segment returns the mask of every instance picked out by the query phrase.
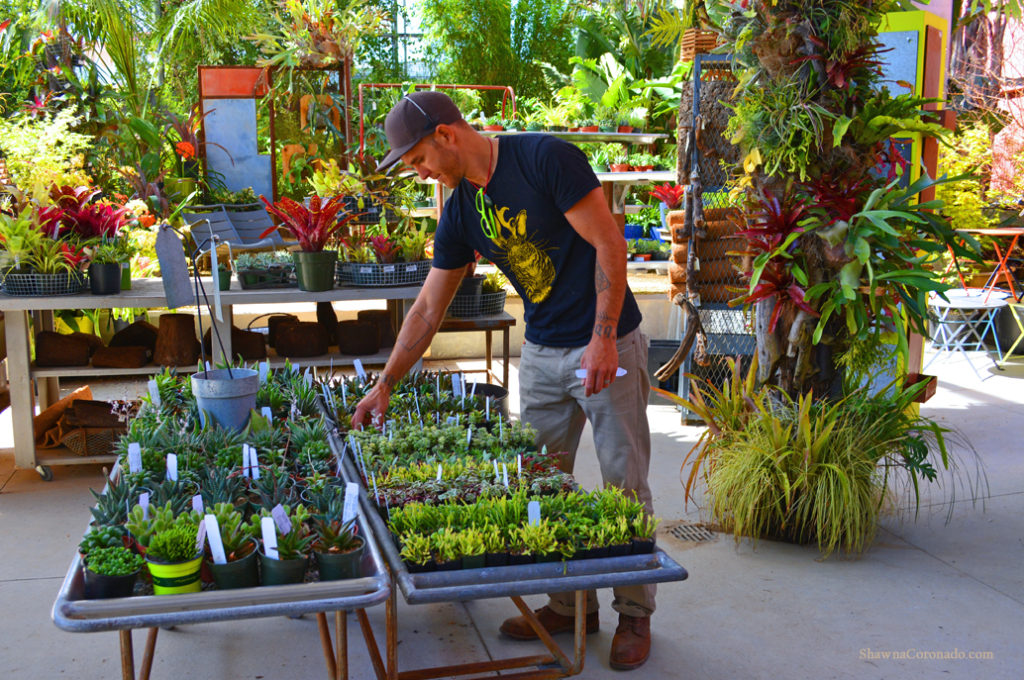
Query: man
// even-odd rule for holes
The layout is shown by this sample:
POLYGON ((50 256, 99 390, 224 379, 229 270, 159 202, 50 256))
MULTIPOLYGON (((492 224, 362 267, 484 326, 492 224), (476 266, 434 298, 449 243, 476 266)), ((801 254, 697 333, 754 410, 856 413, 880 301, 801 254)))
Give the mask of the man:
MULTIPOLYGON (((439 92, 423 91, 404 96, 386 117, 385 130, 391 150, 377 168, 388 168, 400 159, 425 179, 431 178, 454 190, 439 221, 435 239, 433 267, 406 318, 380 380, 355 409, 353 426, 361 426, 371 414, 375 425, 382 421, 394 386, 428 348, 476 250, 497 264, 523 298, 527 333, 519 372, 522 419, 537 428, 539 446, 566 453, 562 468, 571 473, 584 422, 590 420, 604 482, 635 492, 651 513, 651 496, 647 481, 651 443, 646 411, 648 391, 646 338, 638 331, 641 315, 626 282, 626 243, 608 208, 600 185, 579 148, 553 137, 539 134, 487 138, 470 127, 449 97, 439 92), (575 374, 580 368, 587 372, 582 380, 575 374)), ((653 586, 616 587, 613 608, 621 614, 611 648, 610 665, 623 670, 639 667, 648 659, 650 645, 649 618, 655 607, 653 586)), ((536 615, 549 632, 571 632, 574 609, 573 593, 556 593, 536 615)), ((500 630, 512 639, 537 639, 523 616, 506 619, 500 630)), ((587 596, 587 631, 598 631, 596 593, 587 596)))

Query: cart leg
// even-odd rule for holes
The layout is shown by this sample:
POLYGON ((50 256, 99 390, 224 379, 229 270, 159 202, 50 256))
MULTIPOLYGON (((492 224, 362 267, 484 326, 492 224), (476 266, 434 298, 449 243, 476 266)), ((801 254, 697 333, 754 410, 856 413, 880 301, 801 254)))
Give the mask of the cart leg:
POLYGON ((340 610, 335 612, 335 628, 337 640, 335 649, 336 675, 334 680, 348 680, 348 661, 347 638, 347 611, 340 610))
POLYGON ((148 632, 145 649, 139 676, 139 680, 149 680, 150 675, 154 658, 155 646, 159 628, 151 627, 148 632))
POLYGON ((493 377, 496 379, 492 371, 493 345, 492 331, 488 329, 485 333, 485 362, 487 382, 490 383, 493 377))
POLYGON ((579 673, 583 670, 586 652, 586 628, 585 623, 587 614, 586 609, 586 591, 578 589, 575 593, 575 640, 574 661, 570 669, 568 669, 568 675, 574 675, 579 673))
POLYGON ((393 589, 386 605, 386 674, 387 680, 397 680, 398 674, 397 647, 397 628, 398 624, 397 619, 397 603, 395 591, 393 589))
MULTIPOLYGON (((552 655, 556 661, 567 674, 571 674, 571 670, 574 666, 548 632, 539 621, 534 613, 519 596, 511 596, 512 600, 537 634, 539 638, 552 655)), ((576 626, 580 625, 578 620, 576 626)), ((579 614, 577 611, 577 619, 579 614)), ((585 620, 585 614, 583 616, 585 620)))
POLYGON ((131 630, 124 630, 119 631, 122 674, 122 680, 135 680, 135 674, 131 630))
POLYGON ((378 680, 385 680, 386 672, 376 639, 364 609, 357 609, 356 614, 367 648, 375 674, 378 680))
POLYGON ((334 680, 337 676, 337 670, 334 657, 334 652, 325 613, 319 611, 316 615, 321 644, 327 666, 328 676, 329 680, 334 680))

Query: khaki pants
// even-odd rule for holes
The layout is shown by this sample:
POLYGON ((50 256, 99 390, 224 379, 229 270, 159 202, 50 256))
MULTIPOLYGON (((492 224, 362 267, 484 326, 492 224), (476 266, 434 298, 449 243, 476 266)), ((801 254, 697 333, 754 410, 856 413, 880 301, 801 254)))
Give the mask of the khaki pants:
MULTIPOLYGON (((650 432, 646 412, 650 384, 647 372, 647 338, 637 329, 618 339, 619 365, 627 371, 626 375, 615 379, 611 386, 587 398, 581 380, 575 376, 586 347, 570 348, 546 347, 527 342, 523 347, 519 374, 522 420, 531 424, 538 432, 537 446, 546 446, 549 452, 567 452, 562 468, 567 472, 572 472, 579 442, 586 420, 592 424, 595 447, 604 483, 634 492, 650 514, 653 510, 651 494, 647 480, 650 458, 650 432)), ((637 617, 650 615, 655 609, 655 585, 614 587, 613 609, 619 613, 637 617)), ((573 615, 575 597, 569 592, 550 594, 549 607, 558 614, 573 615)), ((588 614, 598 609, 595 591, 589 591, 587 597, 588 614)))

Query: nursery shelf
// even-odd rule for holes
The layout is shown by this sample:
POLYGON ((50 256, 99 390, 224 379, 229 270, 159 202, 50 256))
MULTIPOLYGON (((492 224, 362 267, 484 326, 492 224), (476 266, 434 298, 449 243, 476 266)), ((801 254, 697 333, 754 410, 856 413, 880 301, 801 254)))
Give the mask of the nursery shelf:
MULTIPOLYGON (((669 139, 669 135, 662 133, 647 133, 643 132, 637 133, 585 132, 560 132, 540 131, 544 134, 548 134, 571 142, 622 142, 634 144, 652 144, 661 140, 669 139)), ((490 136, 504 136, 520 134, 522 132, 515 130, 504 130, 500 131, 484 131, 480 134, 490 136)))

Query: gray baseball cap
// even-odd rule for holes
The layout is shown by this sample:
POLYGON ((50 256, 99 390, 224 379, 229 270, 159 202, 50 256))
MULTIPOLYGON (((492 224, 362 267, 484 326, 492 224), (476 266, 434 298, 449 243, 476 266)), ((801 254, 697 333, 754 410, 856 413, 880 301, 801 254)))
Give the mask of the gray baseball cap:
POLYGON ((418 91, 403 96, 395 105, 385 118, 385 133, 391 149, 377 166, 377 170, 384 170, 390 167, 422 139, 431 134, 439 124, 451 124, 463 118, 461 113, 450 97, 439 91, 418 91))

